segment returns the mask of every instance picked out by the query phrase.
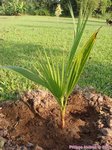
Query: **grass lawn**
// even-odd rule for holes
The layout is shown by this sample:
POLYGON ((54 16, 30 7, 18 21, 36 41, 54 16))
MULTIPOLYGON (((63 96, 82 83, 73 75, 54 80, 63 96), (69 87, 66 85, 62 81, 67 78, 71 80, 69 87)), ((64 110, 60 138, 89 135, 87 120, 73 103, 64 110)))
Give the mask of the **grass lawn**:
MULTIPOLYGON (((55 61, 60 61, 63 51, 66 57, 72 45, 73 37, 73 29, 72 20, 69 18, 61 18, 60 17, 58 21, 57 18, 53 17, 26 16, 16 16, 11 17, 1 16, 0 19, 0 65, 14 65, 23 66, 27 68, 31 68, 32 70, 32 65, 34 65, 37 59, 41 59, 43 57, 39 54, 39 50, 44 50, 44 49, 48 52, 51 50, 54 56, 55 61)), ((86 28, 85 33, 83 37, 83 41, 94 31, 101 26, 103 26, 98 35, 96 43, 91 53, 91 55, 86 65, 78 84, 83 87, 84 86, 92 86, 96 88, 96 90, 108 95, 112 97, 112 27, 106 25, 105 20, 90 19, 86 28)), ((32 89, 38 88, 38 86, 19 75, 14 72, 6 70, 0 69, 0 99, 11 99, 15 97, 17 93, 29 89, 34 88, 32 89)))

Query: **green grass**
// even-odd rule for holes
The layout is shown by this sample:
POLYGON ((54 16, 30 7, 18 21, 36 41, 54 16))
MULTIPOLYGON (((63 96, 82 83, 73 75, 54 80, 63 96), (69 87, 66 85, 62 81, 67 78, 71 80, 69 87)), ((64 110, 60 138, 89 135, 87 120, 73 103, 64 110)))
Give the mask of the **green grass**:
MULTIPOLYGON (((3 16, 5 17, 0 17, 0 65, 14 65, 26 67, 32 69, 32 65, 34 65, 37 59, 42 59, 40 58, 44 57, 39 54, 39 50, 44 50, 44 49, 48 52, 51 50, 54 56, 55 61, 59 61, 64 53, 66 57, 72 45, 73 37, 73 28, 72 19, 68 18, 59 18, 59 20, 54 17, 49 17, 29 16, 9 17, 3 16)), ((111 42, 112 36, 112 27, 106 25, 105 20, 90 19, 86 28, 85 33, 83 37, 83 41, 94 31, 101 26, 103 26, 98 35, 96 43, 93 49, 90 57, 83 72, 78 84, 83 87, 84 86, 92 86, 96 88, 96 90, 108 95, 112 97, 112 46, 111 42)), ((10 99, 15 98, 18 92, 26 91, 28 89, 34 89, 39 88, 34 83, 11 71, 7 70, 2 70, 1 68, 0 73, 0 100, 6 99, 10 99)))

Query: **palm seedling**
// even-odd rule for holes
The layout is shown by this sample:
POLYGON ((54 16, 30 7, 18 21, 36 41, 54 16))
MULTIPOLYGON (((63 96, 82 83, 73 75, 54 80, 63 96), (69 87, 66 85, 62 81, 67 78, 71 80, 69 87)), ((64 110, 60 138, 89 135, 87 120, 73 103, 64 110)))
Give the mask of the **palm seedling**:
POLYGON ((53 95, 58 103, 60 107, 61 117, 61 127, 64 128, 65 126, 65 113, 67 105, 67 102, 68 98, 72 92, 76 84, 77 83, 82 71, 87 60, 91 50, 94 44, 99 29, 91 35, 91 36, 82 47, 79 47, 80 42, 86 25, 90 12, 90 7, 89 9, 88 1, 86 0, 84 5, 82 2, 81 5, 80 14, 78 20, 77 26, 75 29, 75 22, 72 8, 71 4, 69 4, 69 8, 74 22, 74 34, 73 45, 69 53, 69 57, 68 55, 66 59, 66 65, 64 59, 64 57, 60 66, 58 63, 55 64, 52 57, 48 57, 48 55, 44 50, 44 58, 46 59, 46 63, 42 63, 42 61, 38 61, 38 67, 36 68, 36 72, 31 71, 22 67, 10 66, 5 67, 13 70, 19 73, 25 77, 38 84, 48 89, 53 95))

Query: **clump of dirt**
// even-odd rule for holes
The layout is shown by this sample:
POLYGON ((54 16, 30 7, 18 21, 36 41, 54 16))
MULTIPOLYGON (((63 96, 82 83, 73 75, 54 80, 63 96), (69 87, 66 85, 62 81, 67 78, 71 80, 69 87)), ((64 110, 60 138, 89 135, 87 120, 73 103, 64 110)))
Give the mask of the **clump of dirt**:
POLYGON ((51 94, 45 91, 37 90, 39 91, 33 91, 27 92, 22 95, 20 100, 14 102, 8 101, 0 104, 0 141, 1 147, 5 150, 13 150, 13 149, 17 150, 22 149, 27 150, 67 150, 74 146, 72 145, 81 146, 88 146, 96 144, 100 146, 104 145, 108 145, 108 148, 112 148, 112 107, 112 99, 108 97, 95 92, 94 90, 89 88, 84 89, 76 88, 69 98, 66 113, 66 125, 64 129, 60 129, 60 111, 59 107, 57 103, 51 94))

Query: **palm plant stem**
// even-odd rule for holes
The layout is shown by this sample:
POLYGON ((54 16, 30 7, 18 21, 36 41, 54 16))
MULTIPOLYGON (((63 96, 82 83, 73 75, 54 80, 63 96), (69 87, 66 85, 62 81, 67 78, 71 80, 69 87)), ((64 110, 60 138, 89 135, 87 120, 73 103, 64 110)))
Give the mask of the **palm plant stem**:
POLYGON ((65 116, 67 103, 68 97, 63 97, 65 98, 62 98, 63 105, 60 107, 61 115, 61 128, 63 129, 65 126, 65 116))

